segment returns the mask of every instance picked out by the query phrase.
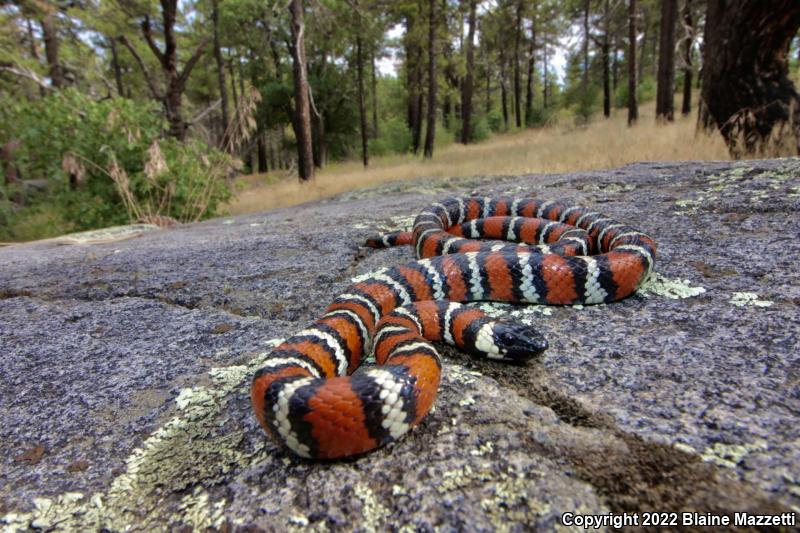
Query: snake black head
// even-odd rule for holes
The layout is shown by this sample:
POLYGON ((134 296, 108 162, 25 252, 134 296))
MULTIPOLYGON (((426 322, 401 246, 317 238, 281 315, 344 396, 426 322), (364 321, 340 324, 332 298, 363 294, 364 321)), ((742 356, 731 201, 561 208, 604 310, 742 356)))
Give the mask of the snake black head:
POLYGON ((490 357, 508 361, 523 362, 544 352, 548 347, 548 342, 538 331, 531 326, 515 322, 500 322, 495 323, 493 328, 495 344, 499 353, 493 357, 490 357))

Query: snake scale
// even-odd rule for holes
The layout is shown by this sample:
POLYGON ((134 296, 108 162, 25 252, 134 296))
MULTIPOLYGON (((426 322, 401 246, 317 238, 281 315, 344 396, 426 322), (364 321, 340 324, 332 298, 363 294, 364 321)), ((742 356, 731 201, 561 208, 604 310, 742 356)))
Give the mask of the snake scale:
POLYGON ((460 302, 493 301, 558 305, 611 303, 633 294, 654 268, 656 243, 643 232, 589 209, 562 202, 525 198, 452 198, 428 206, 416 218, 411 233, 397 232, 366 241, 373 248, 411 243, 418 260, 377 272, 350 286, 330 304, 321 318, 276 347, 252 381, 251 398, 255 413, 265 432, 299 456, 318 459, 334 459, 365 453, 396 439, 423 420, 434 402, 441 375, 441 359, 431 342, 445 342, 483 358, 522 362, 546 349, 546 340, 530 326, 505 320, 496 320, 460 302), (378 364, 360 366, 372 350, 378 364))

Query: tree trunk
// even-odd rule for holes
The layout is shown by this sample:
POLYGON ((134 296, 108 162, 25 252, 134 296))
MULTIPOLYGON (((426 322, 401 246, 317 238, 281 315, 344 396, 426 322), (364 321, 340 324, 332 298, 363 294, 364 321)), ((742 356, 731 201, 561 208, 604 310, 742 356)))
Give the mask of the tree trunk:
POLYGON ((372 112, 372 130, 371 132, 372 138, 377 139, 379 134, 378 113, 378 97, 377 74, 377 69, 375 49, 377 45, 374 45, 370 48, 371 52, 371 56, 370 58, 371 66, 372 112))
POLYGON ((636 42, 636 19, 637 15, 636 0, 629 0, 628 19, 628 55, 627 59, 628 65, 628 125, 630 126, 636 123, 638 119, 637 85, 636 42))
POLYGON ((589 30, 589 16, 591 0, 584 0, 583 19, 583 30, 584 34, 583 47, 583 69, 581 87, 583 95, 588 92, 589 80, 589 41, 590 37, 589 30))
MULTIPOLYGON (((177 15, 177 0, 161 0, 165 49, 159 58, 167 78, 167 92, 164 100, 167 118, 170 124, 170 134, 178 140, 184 140, 186 132, 186 124, 182 116, 182 96, 185 88, 178 71, 177 43, 174 31, 177 15)), ((146 37, 151 43, 149 22, 146 37)), ((153 47, 155 52, 155 43, 153 47)))
POLYGON ((28 40, 30 53, 33 59, 39 62, 40 58, 36 40, 33 29, 33 26, 30 19, 26 18, 26 24, 28 40))
POLYGON ((650 25, 649 18, 649 11, 646 4, 641 6, 642 7, 641 11, 643 20, 641 25, 643 33, 642 35, 641 48, 639 55, 636 80, 642 80, 644 77, 645 59, 645 55, 648 41, 650 25))
POLYGON ((505 130, 508 130, 509 115, 508 111, 507 92, 507 84, 506 59, 504 50, 501 46, 500 53, 500 70, 501 68, 500 77, 501 99, 501 107, 505 130))
POLYGON ((681 112, 683 116, 687 116, 691 111, 691 89, 693 73, 692 62, 692 51, 694 35, 694 29, 691 10, 691 0, 684 0, 683 17, 687 34, 684 41, 683 53, 684 67, 683 96, 681 112))
POLYGON ((405 58, 406 89, 407 93, 406 110, 406 123, 408 128, 413 131, 414 117, 414 109, 415 95, 411 93, 414 91, 415 83, 414 79, 416 71, 413 65, 414 52, 412 42, 411 44, 412 17, 408 16, 405 19, 405 34, 403 38, 403 46, 405 58))
POLYGON ((528 51, 527 73, 526 92, 525 115, 525 126, 531 126, 533 119, 534 80, 535 72, 535 40, 536 34, 535 21, 535 17, 532 17, 530 22, 531 36, 528 51))
POLYGON ((314 172, 309 94, 309 90, 306 67, 306 58, 304 42, 304 33, 305 29, 303 17, 303 0, 291 0, 288 6, 291 18, 290 24, 292 40, 291 53, 293 61, 293 71, 295 110, 295 132, 297 140, 298 156, 298 171, 300 181, 306 181, 313 178, 314 172))
POLYGON ((312 129, 312 150, 313 164, 315 168, 320 169, 323 167, 327 160, 327 145, 325 137, 326 133, 324 115, 315 113, 312 117, 311 123, 312 129))
POLYGON ((232 94, 234 106, 234 114, 236 114, 236 110, 238 110, 239 105, 239 101, 236 83, 236 79, 235 72, 233 66, 233 61, 230 57, 228 63, 227 61, 229 74, 231 80, 231 84, 232 94))
POLYGON ((612 61, 612 67, 611 71, 612 73, 611 80, 612 90, 612 94, 615 94, 618 86, 619 74, 619 45, 618 40, 616 36, 614 36, 612 47, 613 52, 612 61))
POLYGON ((715 124, 723 136, 732 156, 737 157, 767 152, 788 141, 794 154, 800 154, 800 97, 788 75, 788 55, 791 42, 800 27, 800 4, 793 0, 776 0, 761 2, 751 2, 744 0, 708 0, 704 41, 702 100, 715 124))
POLYGON ((476 25, 476 8, 477 0, 469 0, 468 29, 466 48, 466 76, 462 86, 461 104, 462 110, 462 122, 461 143, 466 144, 472 141, 472 100, 474 85, 474 40, 476 25))
POLYGON ((368 138, 368 133, 366 112, 365 103, 363 52, 362 39, 360 34, 356 38, 356 51, 358 95, 358 101, 360 121, 360 130, 362 145, 362 160, 365 168, 369 166, 368 138))
POLYGON ((162 12, 164 51, 160 49, 153 38, 149 16, 145 16, 140 26, 144 38, 146 43, 159 63, 166 82, 166 93, 158 88, 144 62, 131 42, 124 36, 120 37, 120 41, 124 44, 139 65, 149 88, 154 97, 163 103, 167 119, 170 125, 170 135, 179 140, 184 140, 188 124, 183 120, 181 111, 183 94, 190 74, 203 53, 206 45, 206 39, 202 40, 194 52, 186 62, 182 70, 178 69, 178 50, 175 29, 177 14, 177 0, 160 0, 162 12))
POLYGON ((434 147, 436 119, 436 95, 437 89, 436 66, 436 1, 434 0, 429 0, 429 23, 428 46, 429 57, 428 66, 428 86, 427 119, 427 128, 425 142, 424 156, 432 159, 434 147))
POLYGON ((263 131, 258 131, 256 135, 257 145, 258 173, 264 173, 268 172, 268 161, 266 148, 263 131))
POLYGON ((452 104, 448 86, 446 84, 445 88, 445 92, 443 100, 442 112, 443 124, 445 130, 449 130, 450 126, 450 117, 452 113, 452 104))
MULTIPOLYGON (((323 168, 327 161, 326 123, 324 110, 319 110, 311 106, 311 125, 312 155, 314 168, 319 169, 323 168)), ((320 52, 317 60, 314 64, 315 68, 313 69, 307 66, 307 72, 316 72, 317 79, 324 79, 327 65, 327 51, 323 49, 316 51, 320 52)), ((309 96, 310 104, 314 103, 310 100, 313 96, 309 87, 309 96)))
POLYGON ((228 129, 230 122, 228 104, 228 98, 225 65, 220 45, 219 32, 219 19, 218 0, 212 0, 213 46, 215 59, 217 66, 217 73, 219 89, 220 93, 223 131, 220 141, 220 146, 223 150, 227 149, 228 139, 228 129))
POLYGON ((543 87, 542 93, 543 99, 543 109, 548 109, 548 56, 547 39, 545 34, 543 49, 543 81, 542 79, 543 87))
POLYGON ((407 122, 411 132, 412 150, 415 155, 419 152, 421 141, 422 119, 423 89, 422 91, 423 80, 422 47, 415 39, 416 22, 422 17, 421 4, 419 4, 420 13, 418 17, 408 15, 405 20, 406 29, 405 42, 408 98, 408 111, 407 122))
POLYGON ((421 62, 421 49, 417 55, 417 62, 413 65, 409 89, 409 119, 412 138, 412 150, 414 154, 418 154, 421 144, 422 118, 423 92, 422 87, 423 80, 421 62))
POLYGON ((46 12, 42 14, 40 21, 45 47, 45 54, 52 86, 57 89, 64 87, 65 83, 59 61, 59 44, 57 32, 54 23, 54 17, 52 12, 52 8, 48 6, 46 12))
POLYGON ((661 0, 660 38, 657 83, 656 119, 663 121, 674 121, 675 55, 675 29, 678 12, 677 0, 661 0))
POLYGON ((119 62, 115 39, 112 38, 108 39, 110 49, 112 56, 112 69, 114 73, 115 80, 118 94, 121 98, 125 96, 121 68, 119 62))
POLYGON ((485 65, 485 78, 486 82, 485 91, 485 114, 487 115, 491 112, 492 104, 492 100, 491 81, 493 69, 491 68, 488 56, 487 46, 482 44, 480 48, 483 60, 483 64, 485 65))
POLYGON ((603 109, 605 118, 610 118, 611 103, 610 70, 610 40, 609 36, 610 30, 610 11, 609 0, 604 0, 604 8, 603 25, 604 23, 602 46, 601 46, 603 77, 603 109))
POLYGON ((514 60, 513 70, 514 82, 514 105, 516 128, 522 128, 521 103, 521 87, 520 64, 520 48, 522 33, 522 1, 518 0, 516 6, 515 31, 514 60))

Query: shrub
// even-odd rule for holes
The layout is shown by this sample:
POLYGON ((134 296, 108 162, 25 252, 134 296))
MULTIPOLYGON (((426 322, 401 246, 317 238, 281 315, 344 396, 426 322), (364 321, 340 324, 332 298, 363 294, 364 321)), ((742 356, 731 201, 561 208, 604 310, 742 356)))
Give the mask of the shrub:
POLYGON ((370 141, 370 153, 377 156, 392 153, 404 153, 410 150, 411 144, 411 133, 404 121, 398 117, 393 117, 380 124, 379 134, 378 138, 370 141))
POLYGON ((53 231, 81 230, 122 223, 154 215, 168 216, 185 222, 213 216, 219 204, 231 195, 225 178, 233 163, 229 156, 198 141, 182 142, 161 138, 166 126, 158 105, 119 98, 96 101, 74 90, 66 90, 32 102, 14 101, 0 109, 0 143, 17 138, 21 147, 14 153, 22 178, 45 178, 51 183, 46 193, 23 210, 35 210, 39 202, 61 211, 54 219, 62 219, 64 226, 53 231))
POLYGON ((496 110, 493 110, 487 115, 486 120, 490 130, 493 132, 499 132, 504 130, 505 128, 502 115, 500 111, 496 110))
POLYGON ((491 135, 491 131, 486 117, 481 116, 474 119, 471 124, 471 128, 472 140, 475 142, 480 142, 488 139, 491 135))

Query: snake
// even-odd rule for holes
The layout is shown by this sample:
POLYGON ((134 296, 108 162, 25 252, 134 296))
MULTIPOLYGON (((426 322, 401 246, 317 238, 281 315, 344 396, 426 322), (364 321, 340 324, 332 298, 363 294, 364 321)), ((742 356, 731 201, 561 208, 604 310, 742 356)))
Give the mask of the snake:
POLYGON ((361 455, 397 440, 422 421, 433 407, 441 379, 442 361, 434 343, 446 343, 479 358, 524 364, 548 348, 547 340, 532 326, 504 318, 494 319, 468 302, 485 301, 554 305, 599 304, 622 300, 635 292, 655 268, 656 244, 648 235, 601 213, 563 201, 504 197, 448 198, 425 207, 416 217, 410 232, 394 232, 369 238, 364 245, 374 248, 411 244, 417 260, 383 269, 355 281, 333 300, 319 319, 273 348, 252 380, 251 401, 256 418, 269 436, 299 457, 314 459, 338 459, 361 455), (376 364, 361 364, 373 353, 376 364))

